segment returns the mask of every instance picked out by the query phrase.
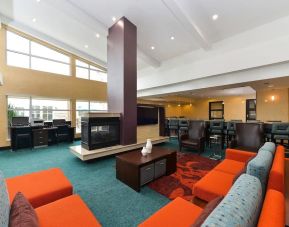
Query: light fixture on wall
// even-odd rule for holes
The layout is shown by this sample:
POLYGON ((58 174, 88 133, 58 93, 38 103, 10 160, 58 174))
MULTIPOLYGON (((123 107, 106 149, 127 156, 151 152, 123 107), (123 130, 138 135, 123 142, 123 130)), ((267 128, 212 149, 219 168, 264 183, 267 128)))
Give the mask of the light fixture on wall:
POLYGON ((275 96, 273 94, 271 97, 271 101, 274 102, 275 100, 275 96))
POLYGON ((180 105, 182 104, 178 104, 178 107, 182 106, 180 105))

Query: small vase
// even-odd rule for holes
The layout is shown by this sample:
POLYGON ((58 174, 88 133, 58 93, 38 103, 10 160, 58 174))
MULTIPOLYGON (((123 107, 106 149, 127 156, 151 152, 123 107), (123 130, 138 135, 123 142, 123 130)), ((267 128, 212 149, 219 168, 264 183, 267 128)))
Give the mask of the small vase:
POLYGON ((145 156, 148 154, 146 147, 143 147, 141 151, 142 155, 145 156))
POLYGON ((151 153, 152 149, 152 144, 151 139, 147 139, 146 148, 148 153, 151 153))

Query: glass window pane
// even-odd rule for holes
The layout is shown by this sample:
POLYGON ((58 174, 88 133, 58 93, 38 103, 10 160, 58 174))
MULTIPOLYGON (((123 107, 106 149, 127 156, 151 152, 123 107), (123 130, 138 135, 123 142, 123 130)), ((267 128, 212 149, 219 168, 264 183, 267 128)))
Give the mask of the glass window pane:
POLYGON ((54 62, 49 60, 39 59, 41 58, 32 57, 31 60, 31 68, 36 70, 53 73, 65 75, 70 75, 70 65, 62 63, 54 62))
POLYGON ((47 47, 42 45, 35 42, 31 42, 31 54, 34 55, 46 58, 63 62, 68 63, 70 62, 70 58, 67 56, 58 52, 47 47))
POLYGON ((104 72, 92 70, 90 70, 90 80, 100 81, 103 82, 107 82, 107 74, 104 72))
POLYGON ((211 111, 211 118, 214 119, 222 119, 223 117, 223 112, 221 111, 211 111))
POLYGON ((107 103, 105 102, 90 102, 90 111, 107 111, 107 103))
POLYGON ((82 68, 78 67, 76 67, 76 77, 85 79, 89 79, 89 70, 87 69, 82 68))
POLYGON ((39 109, 48 111, 51 110, 70 110, 69 100, 57 100, 39 99, 32 99, 32 109, 39 109))
POLYGON ((13 53, 14 52, 7 51, 7 65, 19 67, 25 68, 29 68, 29 56, 21 54, 13 53))
POLYGON ((89 68, 89 65, 86 63, 82 61, 78 60, 76 60, 76 66, 81 66, 82 67, 89 68))
POLYGON ((29 40, 18 35, 14 33, 7 31, 7 49, 9 50, 13 50, 15 51, 24 53, 29 54, 29 40))
POLYGON ((76 101, 76 110, 84 110, 89 111, 89 102, 87 101, 76 101))
POLYGON ((79 133, 81 132, 81 117, 84 116, 82 115, 88 111, 76 111, 76 132, 79 133))
POLYGON ((30 106, 30 99, 25 97, 21 98, 23 97, 8 97, 8 109, 22 109, 29 110, 30 106))

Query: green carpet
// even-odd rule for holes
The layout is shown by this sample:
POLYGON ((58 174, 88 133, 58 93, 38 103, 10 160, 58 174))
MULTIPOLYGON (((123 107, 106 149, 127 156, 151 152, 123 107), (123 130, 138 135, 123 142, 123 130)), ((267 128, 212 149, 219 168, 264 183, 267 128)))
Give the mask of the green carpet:
MULTIPOLYGON (((125 227, 136 226, 171 200, 150 189, 146 186, 142 188, 140 194, 116 179, 115 174, 115 157, 103 158, 85 163, 75 157, 69 152, 69 147, 73 144, 61 144, 48 147, 30 150, 30 149, 17 150, 17 152, 5 151, 0 151, 0 168, 6 177, 10 177, 54 167, 61 168, 74 186, 74 192, 80 195, 93 212, 102 225, 112 227, 125 227)), ((162 146, 178 149, 177 140, 172 140, 168 143, 164 143, 162 146)), ((73 145, 79 144, 81 142, 75 142, 73 145)), ((207 156, 207 151, 202 155, 207 156)), ((193 152, 189 151, 184 150, 184 152, 193 152)))

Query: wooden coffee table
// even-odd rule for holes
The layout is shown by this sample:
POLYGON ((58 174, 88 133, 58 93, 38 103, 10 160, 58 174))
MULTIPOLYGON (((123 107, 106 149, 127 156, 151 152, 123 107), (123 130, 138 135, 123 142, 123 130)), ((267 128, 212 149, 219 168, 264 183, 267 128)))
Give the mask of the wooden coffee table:
POLYGON ((165 148, 157 147, 153 147, 152 153, 144 157, 141 153, 141 149, 139 149, 132 151, 116 156, 116 178, 129 186, 135 190, 139 192, 140 191, 140 187, 164 175, 170 175, 176 171, 176 151, 165 148))

